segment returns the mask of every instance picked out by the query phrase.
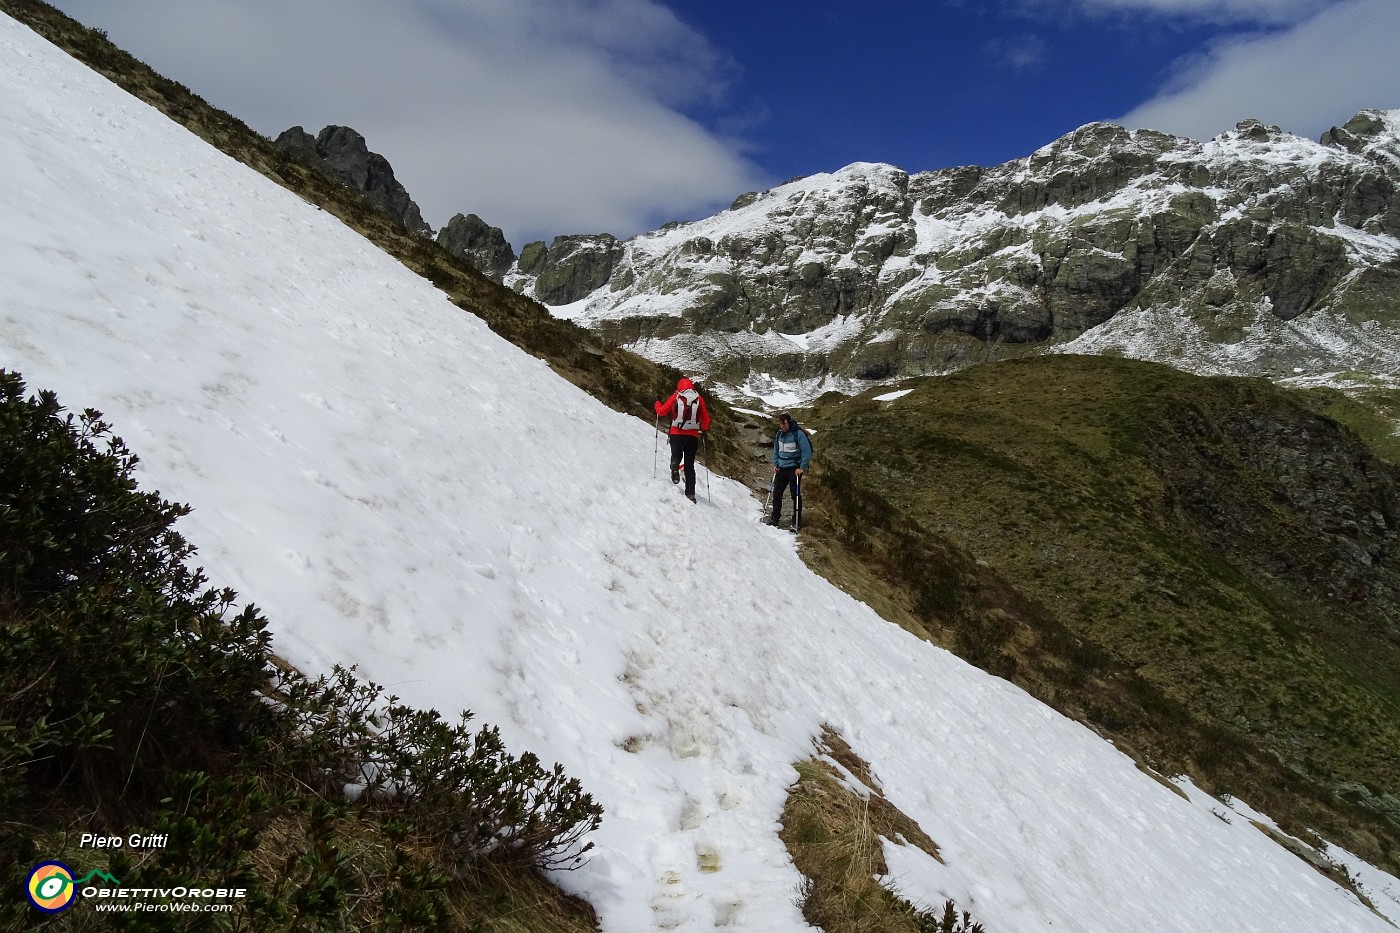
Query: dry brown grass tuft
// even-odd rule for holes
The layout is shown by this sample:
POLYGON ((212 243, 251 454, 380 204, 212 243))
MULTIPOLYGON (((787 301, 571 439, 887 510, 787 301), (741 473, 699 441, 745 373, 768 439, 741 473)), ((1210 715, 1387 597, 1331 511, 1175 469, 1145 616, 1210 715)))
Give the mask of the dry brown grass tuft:
POLYGON ((891 891, 880 879, 890 871, 884 857, 882 839, 916 846, 941 862, 937 845, 915 822, 887 801, 869 766, 834 730, 826 727, 811 759, 795 764, 799 779, 790 790, 783 814, 780 836, 805 880, 800 898, 805 920, 828 933, 918 933, 939 928, 935 919, 919 913, 910 903, 891 891))

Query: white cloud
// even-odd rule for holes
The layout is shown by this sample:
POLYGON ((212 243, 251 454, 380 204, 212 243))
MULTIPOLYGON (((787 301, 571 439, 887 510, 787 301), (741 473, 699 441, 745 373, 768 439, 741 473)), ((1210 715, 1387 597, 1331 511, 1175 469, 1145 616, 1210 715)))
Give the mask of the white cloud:
POLYGON ((653 0, 125 0, 58 0, 57 5, 86 24, 108 29, 113 41, 269 136, 297 124, 313 133, 331 123, 349 125, 365 135, 370 148, 385 155, 432 225, 440 226, 455 212, 474 212, 504 229, 518 249, 525 240, 575 232, 637 233, 669 219, 711 209, 764 182, 736 140, 724 138, 681 113, 680 107, 719 103, 737 65, 653 0))
POLYGON ((1088 12, 1152 14, 1211 22, 1226 23, 1286 24, 1294 22, 1323 8, 1336 0, 1072 0, 1088 12))
POLYGON ((1038 36, 1029 33, 995 38, 984 43, 984 51, 994 61, 1016 73, 1020 74, 1039 69, 1045 63, 1047 56, 1046 42, 1038 36))
POLYGON ((1223 40, 1181 63, 1172 81, 1156 96, 1115 121, 1131 127, 1148 127, 1195 138, 1207 138, 1230 128, 1241 119, 1254 118, 1312 138, 1366 108, 1400 108, 1400 57, 1395 52, 1395 38, 1400 35, 1400 4, 1393 0, 1349 0, 1332 6, 1286 30, 1223 40))

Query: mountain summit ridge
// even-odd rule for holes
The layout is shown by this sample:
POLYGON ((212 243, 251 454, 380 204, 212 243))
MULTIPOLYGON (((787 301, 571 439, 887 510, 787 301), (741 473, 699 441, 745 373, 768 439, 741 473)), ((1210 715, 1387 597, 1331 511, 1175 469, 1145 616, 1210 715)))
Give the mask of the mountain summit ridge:
POLYGON ((1103 123, 1089 123, 1021 158, 990 168, 967 166, 910 174, 890 164, 862 162, 743 196, 721 213, 618 241, 610 237, 571 237, 568 251, 543 250, 545 259, 515 265, 504 281, 580 323, 653 359, 698 372, 741 394, 757 394, 777 380, 805 386, 803 396, 903 376, 945 372, 974 360, 1055 349, 1133 355, 1200 372, 1285 378, 1356 369, 1393 373, 1400 364, 1396 300, 1400 292, 1400 110, 1369 110, 1312 142, 1252 119, 1206 142, 1103 123), (613 257, 603 285, 542 289, 542 280, 597 281, 569 274, 572 259, 590 239, 613 257))

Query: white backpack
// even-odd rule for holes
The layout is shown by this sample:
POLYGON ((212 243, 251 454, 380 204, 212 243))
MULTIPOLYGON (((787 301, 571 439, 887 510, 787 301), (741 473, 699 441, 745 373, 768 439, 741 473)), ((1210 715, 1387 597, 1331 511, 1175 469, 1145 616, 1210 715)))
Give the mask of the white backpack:
POLYGON ((681 430, 696 431, 700 430, 700 395, 693 389, 688 389, 676 394, 676 410, 671 426, 681 430))

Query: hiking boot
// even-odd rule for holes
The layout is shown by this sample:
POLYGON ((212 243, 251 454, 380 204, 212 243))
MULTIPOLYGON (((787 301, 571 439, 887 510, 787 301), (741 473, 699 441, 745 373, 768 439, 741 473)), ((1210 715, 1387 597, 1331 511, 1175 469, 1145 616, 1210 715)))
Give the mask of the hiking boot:
POLYGON ((672 467, 670 474, 671 482, 674 484, 678 484, 680 480, 680 475, 678 467, 672 467))
POLYGON ((693 503, 697 501, 695 493, 691 492, 686 492, 686 497, 693 503))
POLYGON ((763 520, 763 523, 770 526, 775 526, 775 527, 779 525, 779 519, 774 516, 769 516, 763 520))

